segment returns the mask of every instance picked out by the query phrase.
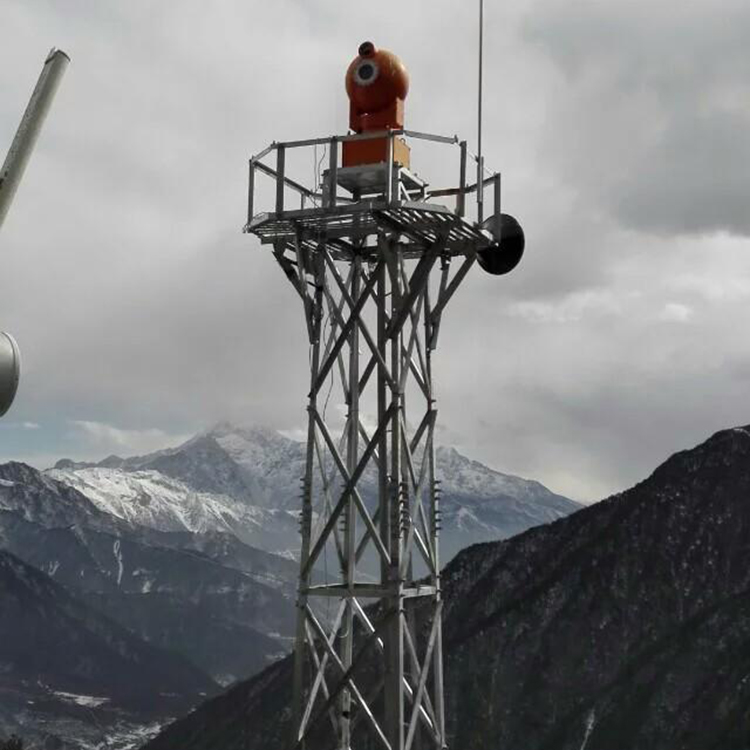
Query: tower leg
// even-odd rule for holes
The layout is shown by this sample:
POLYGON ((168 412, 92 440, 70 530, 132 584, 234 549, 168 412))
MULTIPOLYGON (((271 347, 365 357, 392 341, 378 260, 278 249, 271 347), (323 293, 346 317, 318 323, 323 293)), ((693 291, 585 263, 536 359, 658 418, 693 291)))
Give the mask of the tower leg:
POLYGON ((310 347, 311 388, 308 398, 308 421, 305 474, 302 484, 302 508, 300 520, 301 542, 300 560, 301 568, 297 597, 297 622, 294 651, 293 698, 292 709, 292 742, 295 747, 300 739, 300 726, 304 701, 305 677, 305 664, 307 659, 306 624, 307 592, 310 582, 310 574, 306 569, 306 564, 309 557, 312 528, 313 488, 315 465, 315 418, 318 390, 316 386, 320 362, 321 330, 325 268, 322 258, 318 258, 316 262, 315 275, 316 286, 312 306, 305 306, 305 312, 310 333, 310 347))
MULTIPOLYGON (((431 351, 436 318, 428 294, 431 270, 445 245, 439 237, 409 271, 396 238, 380 232, 377 250, 364 257, 354 251, 345 278, 325 241, 306 256, 297 242, 296 261, 276 255, 302 299, 310 338, 311 384, 308 405, 308 437, 301 520, 302 537, 294 666, 293 748, 312 750, 441 750, 445 748, 439 550, 439 497, 435 475, 434 434, 437 412, 433 393, 431 351), (340 439, 334 437, 327 410, 332 395, 347 408, 340 439), (332 578, 321 584, 313 573, 330 554, 338 563, 332 578), (335 617, 322 616, 320 604, 338 601, 335 617)), ((450 291, 445 272, 437 295, 450 291)))
MULTIPOLYGON (((391 435, 389 491, 385 500, 390 518, 389 551, 390 563, 385 585, 391 592, 386 608, 389 619, 386 642, 385 711, 386 734, 393 750, 403 750, 404 703, 403 690, 404 659, 403 632, 403 599, 401 570, 402 554, 402 487, 401 482, 402 426, 401 353, 402 339, 400 331, 390 335, 391 410, 392 414, 390 428, 391 435)), ((381 249, 390 279, 390 322, 398 317, 402 303, 402 290, 397 256, 391 243, 381 241, 381 249)), ((383 299, 380 304, 385 305, 387 300, 383 299)))
MULTIPOLYGON (((354 644, 354 585, 356 577, 356 528, 357 522, 355 505, 351 493, 346 500, 344 553, 345 561, 344 579, 347 590, 347 595, 342 644, 342 663, 348 671, 352 667, 354 644)), ((351 329, 349 347, 348 392, 347 439, 347 469, 351 477, 356 470, 359 459, 358 451, 360 418, 359 411, 359 326, 354 325, 351 329)), ((351 742, 351 692, 344 687, 341 702, 341 727, 340 750, 349 750, 351 742)), ((361 287, 361 277, 362 263, 361 258, 355 257, 353 261, 353 272, 351 276, 350 296, 355 305, 359 302, 361 287)))

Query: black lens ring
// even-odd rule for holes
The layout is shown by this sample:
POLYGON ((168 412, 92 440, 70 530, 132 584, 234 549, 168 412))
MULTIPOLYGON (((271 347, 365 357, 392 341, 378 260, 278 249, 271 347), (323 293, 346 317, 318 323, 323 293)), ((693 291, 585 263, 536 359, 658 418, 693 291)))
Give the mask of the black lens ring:
POLYGON ((358 69, 358 77, 363 81, 369 81, 374 77, 375 73, 375 68, 370 62, 366 62, 368 63, 361 64, 358 69))
POLYGON ((380 72, 378 64, 375 60, 362 60, 356 67, 354 71, 354 82, 361 87, 366 87, 371 85, 379 78, 380 72))

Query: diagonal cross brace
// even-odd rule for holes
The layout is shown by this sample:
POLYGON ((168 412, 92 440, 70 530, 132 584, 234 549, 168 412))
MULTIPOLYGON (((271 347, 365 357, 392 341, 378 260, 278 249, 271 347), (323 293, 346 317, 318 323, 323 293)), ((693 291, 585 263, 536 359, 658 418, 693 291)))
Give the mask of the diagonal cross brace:
POLYGON ((447 286, 441 293, 432 311, 432 318, 431 322, 434 326, 439 320, 442 312, 464 278, 476 261, 476 255, 472 255, 466 258, 447 286))
POLYGON ((447 236, 441 236, 420 259, 409 280, 409 291, 400 302, 398 311, 391 321, 387 334, 387 338, 393 338, 398 335, 410 314, 414 303, 428 281, 430 272, 439 255, 444 251, 447 240, 447 236))
POLYGON ((389 422, 395 407, 391 406, 388 411, 385 418, 378 427, 359 461, 354 473, 350 476, 344 466, 327 429, 322 419, 316 410, 312 413, 339 467, 339 470, 346 481, 346 485, 334 509, 304 565, 301 575, 306 578, 325 544, 331 531, 344 507, 350 494, 353 496, 361 513, 364 512, 365 523, 372 527, 370 532, 375 541, 375 545, 386 563, 390 562, 388 553, 367 512, 356 488, 356 484, 367 466, 371 455, 377 445, 382 434, 389 422))
MULTIPOLYGON (((428 730, 437 738, 437 732, 435 726, 434 713, 431 713, 432 709, 428 694, 425 694, 423 703, 420 707, 419 711, 421 719, 428 730)), ((359 601, 355 599, 353 601, 356 613, 367 630, 373 636, 377 635, 378 630, 367 615, 359 601)), ((413 703, 414 697, 414 690, 405 676, 402 676, 402 685, 406 695, 413 703)), ((376 642, 380 651, 384 651, 385 646, 382 638, 377 637, 376 642)), ((406 640, 407 644, 411 644, 408 628, 404 628, 404 632, 407 636, 406 640)), ((382 622, 378 627, 382 628, 382 622)))
MULTIPOLYGON (((323 654, 322 659, 317 656, 312 641, 313 639, 308 627, 306 627, 306 634, 310 650, 313 652, 316 665, 316 674, 299 728, 297 737, 299 742, 304 734, 319 690, 322 686, 326 694, 327 699, 329 696, 325 679, 325 670, 329 657, 327 653, 323 654)), ((334 641, 344 613, 346 602, 342 600, 331 630, 331 635, 327 638, 331 644, 334 641)), ((335 718, 335 713, 331 715, 335 718)))
POLYGON ((350 334, 366 302, 370 292, 375 286, 377 279, 377 274, 375 272, 367 282, 336 342, 320 370, 313 389, 316 393, 321 387, 324 382, 340 351, 347 342, 350 334))
MULTIPOLYGON (((332 694, 331 699, 335 698, 337 693, 341 692, 345 686, 350 690, 365 716, 378 739, 386 750, 391 750, 391 746, 352 677, 354 671, 365 652, 365 648, 361 649, 357 658, 347 670, 333 647, 328 641, 324 630, 312 611, 307 606, 306 614, 314 629, 322 640, 325 647, 333 662, 342 674, 338 689, 332 694)), ((372 634, 368 642, 374 641, 376 635, 372 634)))
MULTIPOLYGON (((350 493, 360 514, 366 526, 366 534, 364 538, 371 537, 384 562, 388 562, 388 552, 361 497, 359 492, 356 488, 356 484, 364 468, 360 474, 355 473, 350 476, 348 471, 324 423, 321 422, 320 427, 332 453, 335 462, 343 479, 347 483, 343 493, 344 498, 347 493, 347 488, 351 487, 350 493)), ((365 466, 370 456, 374 456, 378 442, 383 430, 378 429, 369 442, 365 451, 356 469, 360 470, 360 466, 365 466)), ((397 408, 393 405, 386 413, 383 422, 384 429, 388 422, 389 414, 397 408)))
MULTIPOLYGON (((359 328, 367 342, 371 350, 372 354, 386 379, 393 389, 395 387, 395 383, 391 375, 390 371, 377 346, 367 326, 358 314, 357 316, 359 328)), ((349 307, 353 314, 355 303, 352 299, 341 277, 339 272, 327 251, 323 251, 323 256, 339 288, 343 299, 349 307)), ((343 325, 340 312, 335 310, 339 318, 339 325, 343 325)))
POLYGON ((439 601, 436 607, 430 635, 425 656, 420 671, 420 678, 414 699, 413 708, 405 745, 405 750, 410 750, 413 741, 420 709, 422 702, 432 659, 433 650, 436 642, 436 638, 439 627, 442 608, 442 601, 439 601))

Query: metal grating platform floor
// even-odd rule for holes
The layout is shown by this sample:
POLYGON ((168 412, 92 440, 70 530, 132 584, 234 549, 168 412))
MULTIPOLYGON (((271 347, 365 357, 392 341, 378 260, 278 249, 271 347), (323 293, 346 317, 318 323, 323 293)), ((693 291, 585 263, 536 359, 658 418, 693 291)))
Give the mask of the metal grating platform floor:
POLYGON ((446 252, 450 255, 464 255, 491 244, 492 240, 490 236, 443 205, 421 202, 400 202, 391 206, 380 200, 367 200, 330 208, 317 208, 286 211, 279 215, 272 213, 257 214, 243 231, 258 236, 263 244, 275 244, 279 241, 293 243, 296 238, 311 249, 322 240, 339 240, 337 255, 346 254, 347 243, 358 244, 382 230, 394 232, 403 236, 402 248, 408 255, 418 255, 437 241, 438 237, 447 233, 446 252))

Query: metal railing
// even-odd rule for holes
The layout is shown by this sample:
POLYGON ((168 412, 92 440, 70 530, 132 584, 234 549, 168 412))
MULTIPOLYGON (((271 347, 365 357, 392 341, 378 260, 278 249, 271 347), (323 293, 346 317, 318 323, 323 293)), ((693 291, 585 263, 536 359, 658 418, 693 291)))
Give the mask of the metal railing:
POLYGON ((466 219, 467 207, 467 196, 476 195, 476 226, 481 226, 484 220, 485 187, 493 186, 493 214, 498 217, 501 212, 501 173, 482 168, 486 176, 481 182, 467 183, 468 165, 470 161, 478 165, 480 159, 468 150, 466 141, 454 136, 450 137, 403 129, 280 142, 275 141, 262 151, 250 158, 249 165, 247 216, 247 226, 250 226, 255 215, 256 187, 256 174, 260 173, 275 180, 274 213, 280 217, 287 209, 285 198, 285 189, 291 189, 300 196, 301 209, 305 209, 308 201, 317 209, 334 209, 339 205, 355 203, 357 199, 340 195, 338 183, 340 144, 357 141, 380 139, 387 139, 385 191, 382 196, 387 206, 396 205, 400 200, 398 178, 401 167, 393 162, 394 138, 401 137, 437 143, 457 147, 459 151, 459 173, 458 186, 425 190, 424 201, 442 197, 452 197, 456 199, 455 214, 466 219), (310 189, 287 175, 287 154, 290 150, 322 146, 329 149, 328 167, 319 190, 317 185, 310 189), (270 166, 263 161, 275 151, 276 155, 275 167, 270 166))

